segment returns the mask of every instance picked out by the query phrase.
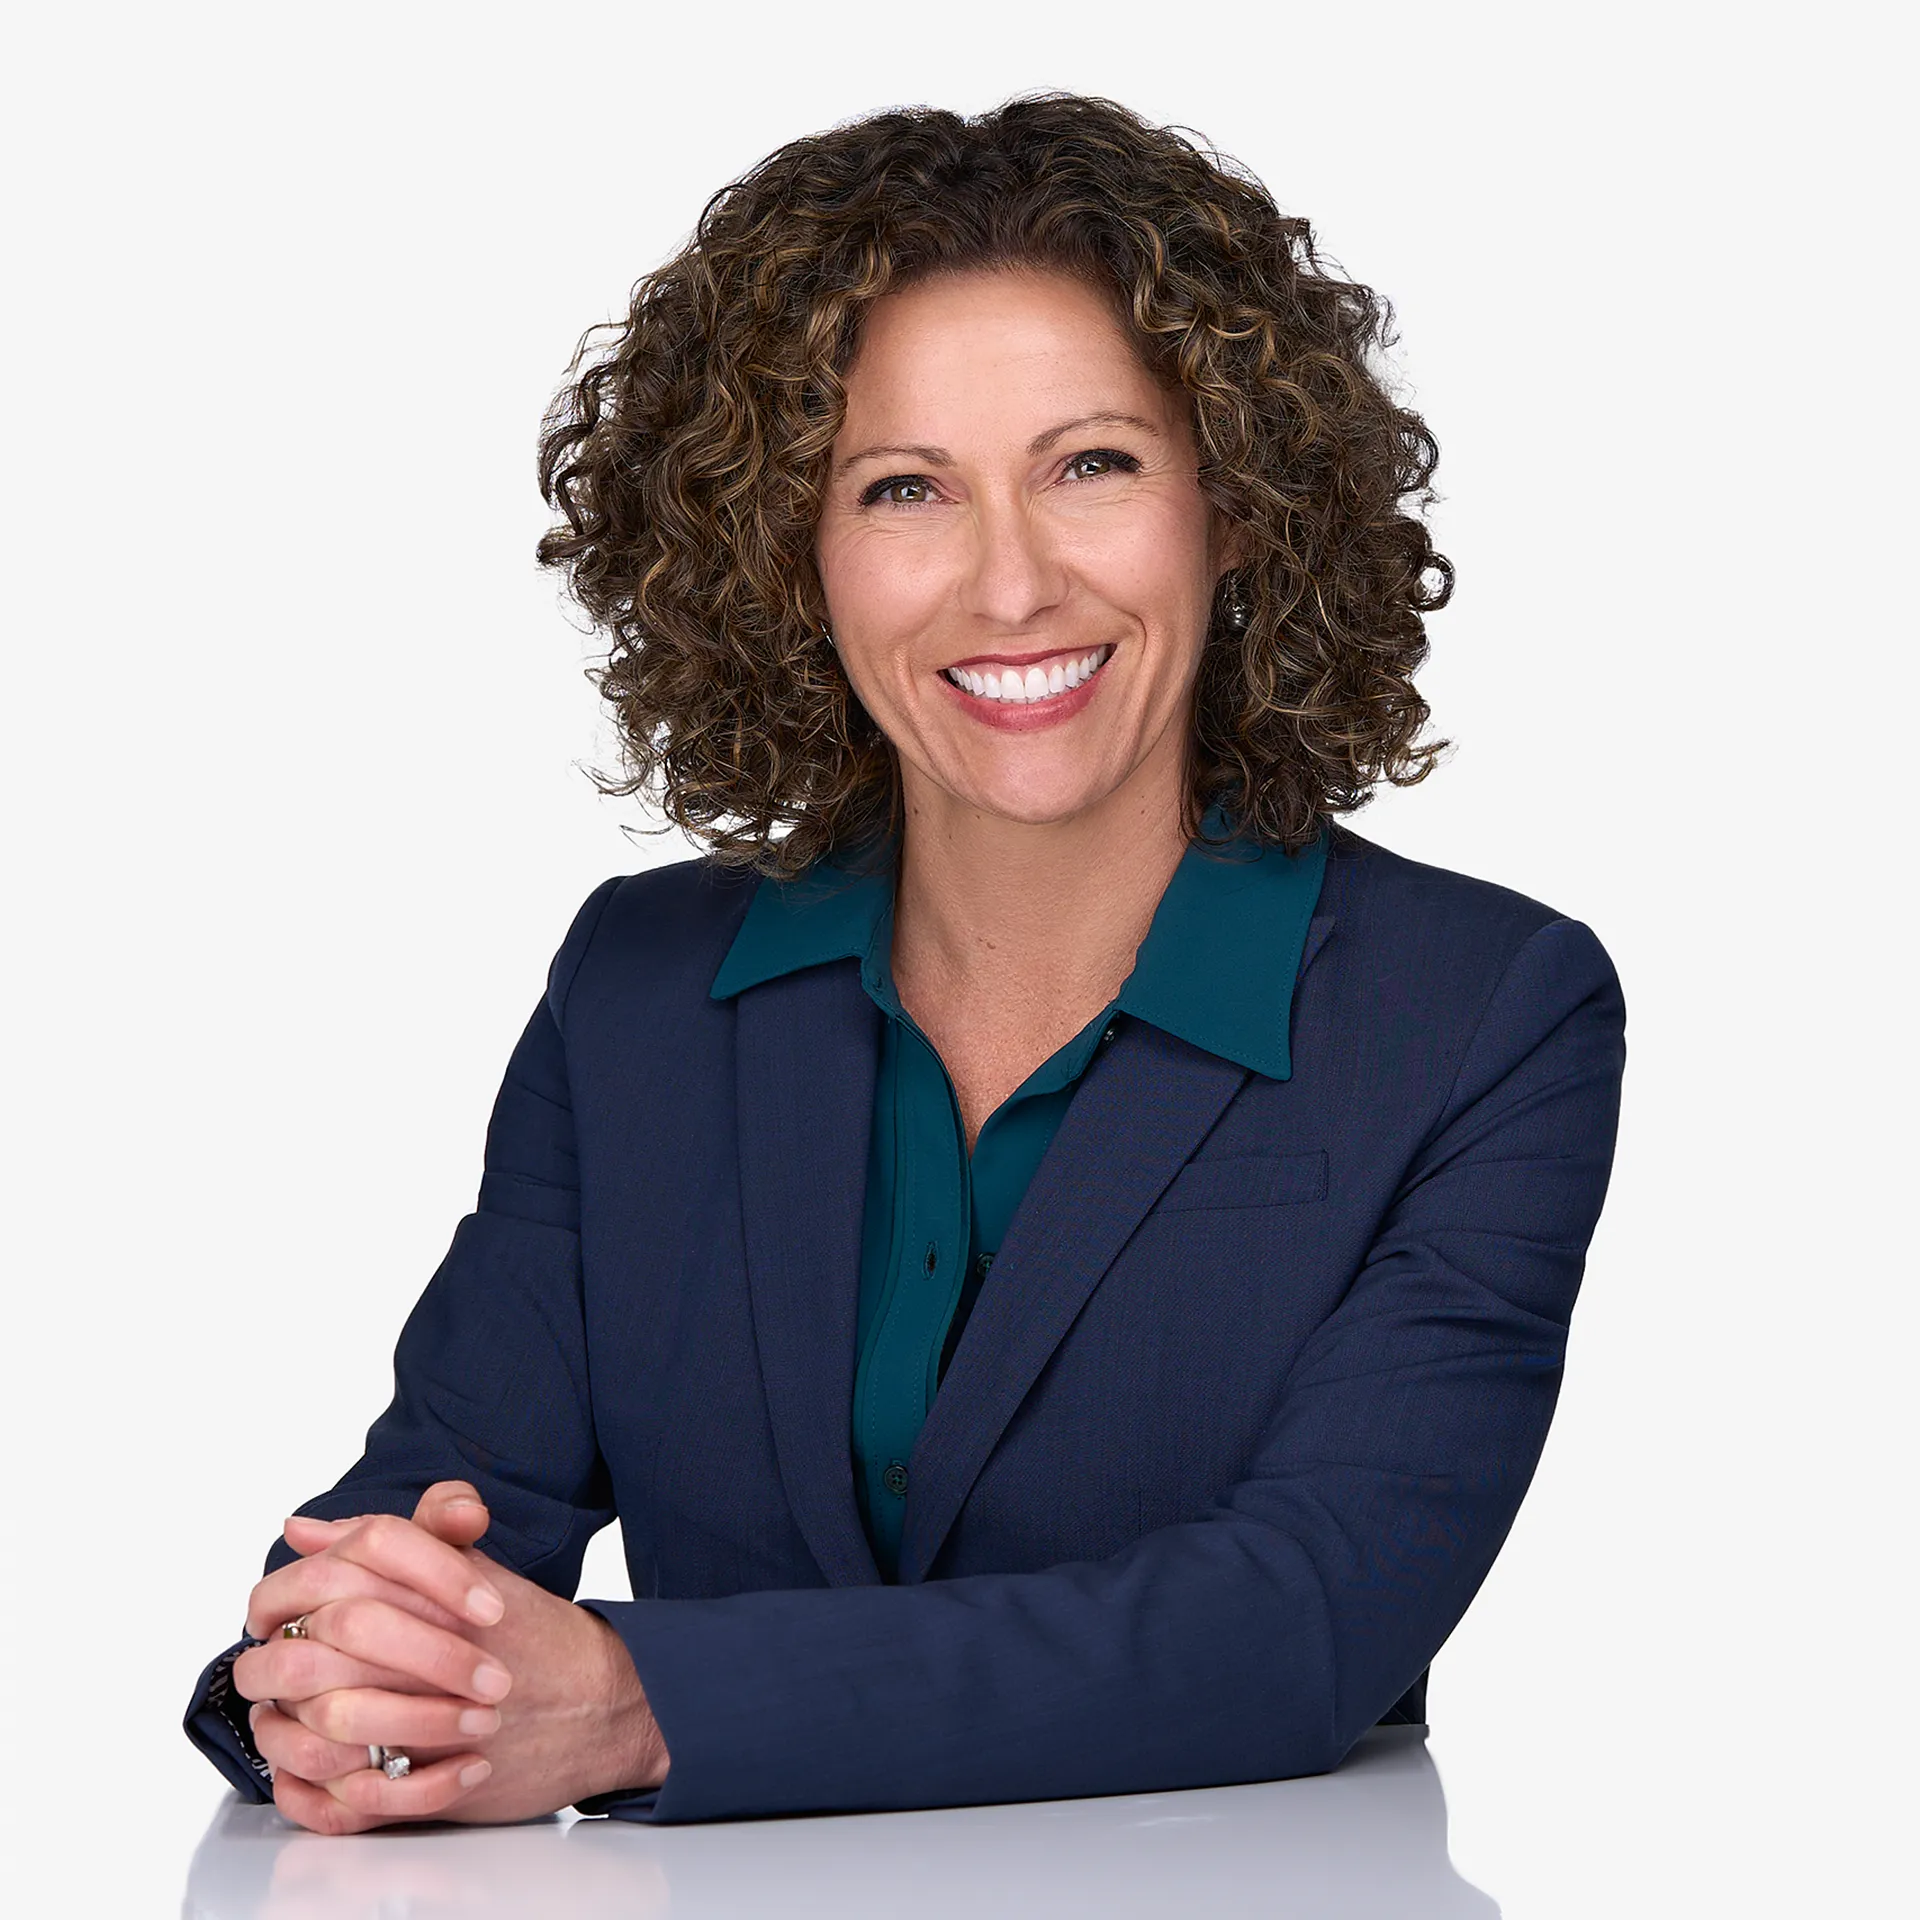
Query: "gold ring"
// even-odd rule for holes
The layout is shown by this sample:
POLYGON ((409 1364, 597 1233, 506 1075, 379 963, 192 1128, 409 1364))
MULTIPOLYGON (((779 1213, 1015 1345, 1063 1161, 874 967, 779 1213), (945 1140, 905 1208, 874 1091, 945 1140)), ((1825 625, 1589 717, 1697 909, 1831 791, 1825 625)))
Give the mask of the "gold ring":
POLYGON ((287 1639, 306 1639, 310 1637, 307 1626, 308 1614, 303 1614, 285 1623, 279 1629, 280 1637, 287 1639))

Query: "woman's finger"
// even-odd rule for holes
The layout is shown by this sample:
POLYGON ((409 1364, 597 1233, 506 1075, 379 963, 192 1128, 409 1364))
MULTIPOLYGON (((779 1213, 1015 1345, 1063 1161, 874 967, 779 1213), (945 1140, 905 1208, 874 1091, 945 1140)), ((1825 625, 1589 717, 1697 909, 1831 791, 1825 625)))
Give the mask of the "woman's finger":
POLYGON ((441 1539, 417 1523, 391 1515, 374 1515, 335 1544, 334 1551, 343 1558, 363 1566, 438 1603, 456 1617, 483 1626, 495 1625, 504 1615, 505 1601, 498 1587, 487 1577, 480 1557, 441 1539))
POLYGON ((249 1722, 255 1746, 277 1775, 284 1771, 318 1784, 370 1766, 366 1743, 347 1745, 324 1737, 278 1709, 272 1702, 259 1702, 250 1707, 249 1722))
POLYGON ((403 1692, 420 1692, 421 1683, 412 1676, 358 1658, 315 1639, 284 1640, 276 1637, 239 1655, 231 1672, 235 1690, 248 1700, 304 1700, 334 1689, 364 1687, 403 1692))
MULTIPOLYGON (((444 1480, 429 1487, 415 1506, 412 1522, 455 1547, 470 1545, 487 1532, 491 1515, 478 1491, 469 1482, 444 1480)), ((288 1516, 283 1523, 283 1537, 303 1556, 323 1549, 372 1516, 358 1515, 327 1519, 297 1514, 288 1516)))
MULTIPOLYGON (((417 1756, 418 1749, 460 1750, 499 1731, 502 1717, 498 1709, 446 1697, 409 1694, 370 1688, 333 1689, 304 1700, 282 1702, 280 1710, 318 1738, 360 1752, 364 1764, 367 1743, 404 1747, 417 1756)), ((323 1777, 291 1761, 294 1771, 314 1781, 323 1777)))
POLYGON ((355 1597, 372 1597, 405 1608, 441 1627, 459 1631, 468 1622, 412 1588, 336 1551, 325 1551, 291 1563, 266 1576, 255 1585, 249 1597, 246 1626, 251 1636, 264 1639, 274 1634, 283 1623, 313 1611, 327 1601, 355 1597))
POLYGON ((319 1551, 341 1537, 366 1516, 332 1520, 323 1520, 301 1515, 290 1515, 283 1521, 283 1538, 303 1556, 319 1551))
POLYGON ((277 1773, 274 1783, 275 1805, 288 1820, 319 1834, 340 1835, 358 1833, 402 1821, 439 1818, 484 1783, 492 1768, 482 1757, 470 1754, 439 1761, 398 1781, 388 1781, 383 1774, 367 1769, 341 1777, 338 1794, 287 1771, 277 1773))
POLYGON ((283 1769, 277 1773, 273 1781, 275 1805, 284 1817, 298 1825, 320 1834, 337 1835, 360 1833, 383 1823, 377 1819, 361 1816, 323 1789, 283 1769))
POLYGON ((325 1558, 338 1558, 365 1568, 438 1604, 457 1619, 484 1626, 497 1624, 506 1608, 498 1587, 486 1576, 485 1562, 412 1522, 392 1514, 374 1514, 354 1524, 332 1542, 325 1555, 316 1555, 302 1564, 313 1565, 325 1558))
POLYGON ((407 1611, 370 1597, 352 1597, 327 1603, 307 1615, 307 1636, 367 1662, 409 1677, 399 1691, 417 1691, 422 1683, 428 1691, 460 1696, 486 1706, 504 1699, 513 1684, 507 1668, 456 1634, 435 1626, 407 1611))
POLYGON ((439 1538, 456 1546, 472 1546, 490 1527, 490 1513, 476 1488, 466 1481, 450 1480, 436 1483, 428 1488, 417 1504, 413 1517, 415 1522, 439 1538))
POLYGON ((367 1768, 326 1782, 321 1789, 362 1819, 378 1822, 437 1818, 487 1781, 492 1771, 491 1763, 479 1753, 469 1752, 438 1760, 423 1768, 417 1766, 399 1780, 390 1780, 381 1772, 367 1768))

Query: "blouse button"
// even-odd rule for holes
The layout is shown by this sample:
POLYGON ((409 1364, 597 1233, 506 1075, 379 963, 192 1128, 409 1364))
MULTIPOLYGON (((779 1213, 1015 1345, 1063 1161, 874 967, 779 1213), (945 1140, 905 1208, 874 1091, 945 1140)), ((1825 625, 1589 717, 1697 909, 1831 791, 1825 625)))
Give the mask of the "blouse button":
POLYGON ((908 1473, 904 1464, 896 1460, 888 1464, 882 1475, 883 1484, 888 1492, 897 1497, 904 1497, 907 1491, 908 1481, 908 1473))

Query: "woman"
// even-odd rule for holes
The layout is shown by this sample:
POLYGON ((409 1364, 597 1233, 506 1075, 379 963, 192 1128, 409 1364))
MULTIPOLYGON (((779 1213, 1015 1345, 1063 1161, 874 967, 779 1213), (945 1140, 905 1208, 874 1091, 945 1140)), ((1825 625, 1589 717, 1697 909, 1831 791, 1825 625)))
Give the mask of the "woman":
POLYGON ((411 1818, 509 1820, 571 1804, 664 1820, 1177 1788, 1327 1770, 1378 1720, 1424 1718, 1424 1671, 1486 1575, 1547 1432, 1573 1300, 1608 1176, 1624 1050, 1619 984, 1590 930, 1517 893, 1392 856, 1332 819, 1431 765, 1411 676, 1451 577, 1418 516, 1436 450, 1373 373, 1385 303, 1332 275, 1258 185, 1108 102, 1049 95, 981 117, 895 111, 787 146, 719 197, 549 419, 542 481, 564 520, 541 548, 612 640, 603 680, 641 787, 712 852, 597 889, 563 942, 495 1106, 479 1199, 400 1337, 396 1395, 349 1475, 287 1524, 234 1647, 202 1678, 188 1729, 238 1788, 330 1833, 411 1818), (588 1537, 619 1515, 636 1599, 570 1603, 588 1537))

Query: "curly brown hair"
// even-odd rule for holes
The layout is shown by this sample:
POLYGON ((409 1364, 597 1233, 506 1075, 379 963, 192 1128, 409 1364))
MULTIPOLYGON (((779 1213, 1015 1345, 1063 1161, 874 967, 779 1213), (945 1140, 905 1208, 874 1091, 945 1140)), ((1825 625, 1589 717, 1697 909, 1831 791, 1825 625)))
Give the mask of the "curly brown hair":
POLYGON ((1190 397, 1203 492, 1241 533, 1243 559, 1217 593, 1197 681, 1189 762, 1189 833, 1218 804, 1239 833, 1292 849, 1312 839, 1324 814, 1359 808, 1376 783, 1415 784, 1448 742, 1415 745, 1429 712, 1409 677, 1427 656, 1423 616, 1449 599, 1454 575, 1423 524, 1438 447, 1420 416, 1397 405, 1374 362, 1394 338, 1388 301, 1329 270, 1306 220, 1283 215, 1262 185, 1234 163, 1105 99, 1047 92, 971 117, 924 107, 891 110, 789 143, 710 199, 686 248, 636 286, 625 321, 589 330, 542 428, 540 485, 562 518, 537 548, 612 645, 592 676, 617 715, 626 773, 594 776, 607 793, 653 792, 666 816, 725 862, 783 876, 894 830, 900 814, 898 762, 822 640, 825 607, 812 548, 862 318, 876 297, 933 274, 1010 267, 1070 271, 1107 296, 1152 374, 1190 397))

